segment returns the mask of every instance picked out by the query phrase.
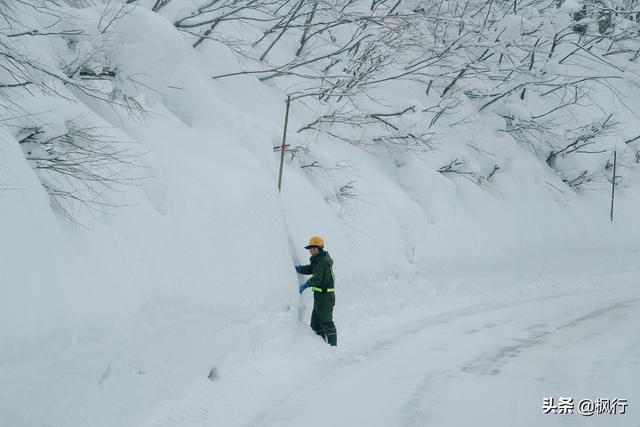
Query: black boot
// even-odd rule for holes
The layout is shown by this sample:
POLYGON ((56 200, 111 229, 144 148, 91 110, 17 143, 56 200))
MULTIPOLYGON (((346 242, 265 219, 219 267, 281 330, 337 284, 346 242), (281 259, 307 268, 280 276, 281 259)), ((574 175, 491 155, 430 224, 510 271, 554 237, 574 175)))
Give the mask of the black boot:
POLYGON ((337 346, 337 334, 335 333, 333 334, 328 334, 327 337, 327 342, 332 346, 337 346))

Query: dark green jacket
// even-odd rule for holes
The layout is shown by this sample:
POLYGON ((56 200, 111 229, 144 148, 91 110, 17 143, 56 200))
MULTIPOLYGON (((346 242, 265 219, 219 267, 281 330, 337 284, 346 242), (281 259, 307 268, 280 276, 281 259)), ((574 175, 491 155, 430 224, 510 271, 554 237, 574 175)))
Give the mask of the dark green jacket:
POLYGON ((335 277, 332 269, 333 261, 328 252, 322 251, 317 255, 310 257, 310 265, 301 266, 301 274, 313 275, 312 276, 309 281, 314 291, 321 291, 325 292, 329 289, 333 290, 334 288, 335 277))

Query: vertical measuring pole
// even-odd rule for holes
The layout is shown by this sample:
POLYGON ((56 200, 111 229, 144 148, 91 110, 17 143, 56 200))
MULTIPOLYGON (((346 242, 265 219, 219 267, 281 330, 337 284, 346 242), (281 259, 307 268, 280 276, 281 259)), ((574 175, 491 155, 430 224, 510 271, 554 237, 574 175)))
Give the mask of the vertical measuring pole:
POLYGON ((286 148, 286 138, 288 122, 290 103, 290 95, 288 95, 286 102, 286 107, 283 136, 281 148, 280 165, 278 183, 278 189, 280 193, 281 187, 283 171, 283 167, 284 159, 286 148))
POLYGON ((616 169, 617 157, 616 150, 614 150, 613 172, 612 183, 611 203, 610 218, 611 222, 613 222, 614 204, 615 189, 616 175, 616 169))

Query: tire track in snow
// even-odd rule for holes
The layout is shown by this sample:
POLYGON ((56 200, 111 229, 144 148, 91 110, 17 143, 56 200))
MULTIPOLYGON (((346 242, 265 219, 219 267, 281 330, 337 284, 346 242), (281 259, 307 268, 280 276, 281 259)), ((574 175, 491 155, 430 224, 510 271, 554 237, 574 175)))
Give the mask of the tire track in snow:
MULTIPOLYGON (((574 330, 585 323, 606 318, 605 322, 597 323, 598 329, 609 330, 611 322, 617 320, 616 316, 623 319, 631 313, 637 312, 637 303, 640 298, 631 298, 605 305, 551 328, 544 324, 537 323, 525 328, 519 328, 526 336, 513 338, 515 342, 497 348, 465 363, 461 369, 466 375, 470 374, 477 381, 483 376, 505 376, 504 370, 508 364, 516 365, 521 364, 526 352, 538 346, 547 345, 555 339, 563 341, 560 348, 566 351, 567 343, 563 339, 574 330)), ((399 425, 406 426, 426 425, 424 420, 430 420, 434 418, 430 410, 446 400, 443 395, 438 399, 430 399, 427 404, 424 397, 436 395, 442 381, 437 379, 446 378, 455 381, 458 377, 453 373, 445 371, 435 377, 431 374, 427 374, 419 386, 414 389, 404 408, 405 415, 399 425)), ((618 356, 611 360, 611 352, 607 352, 607 365, 612 366, 624 366, 634 359, 627 354, 634 354, 633 349, 640 349, 640 340, 623 343, 623 350, 615 352, 618 356)), ((592 327, 584 333, 575 335, 575 341, 583 344, 592 342, 600 333, 594 333, 592 327)), ((550 367, 545 365, 543 372, 553 372, 564 365, 554 359, 550 367)), ((600 370, 592 364, 604 364, 601 360, 593 360, 588 369, 594 373, 600 370)), ((564 422, 580 424, 581 418, 574 419, 559 419, 565 426, 564 422)), ((562 378, 562 370, 549 376, 562 378)), ((458 384, 469 386, 468 381, 462 379, 458 384)), ((449 390, 457 389, 451 383, 447 385, 449 390)), ((442 425, 442 420, 436 420, 436 425, 442 425)), ((544 380, 544 378, 533 378, 532 380, 544 380)), ((458 425, 454 422, 446 425, 458 425)))
MULTIPOLYGON (((511 359, 516 357, 531 347, 544 344, 552 333, 544 329, 544 325, 537 324, 525 329, 530 330, 527 336, 515 338, 515 343, 501 347, 488 355, 484 355, 477 359, 471 361, 461 368, 465 372, 470 373, 496 375, 500 374, 502 367, 511 359)), ((555 328, 560 331, 570 328, 574 328, 587 321, 593 320, 620 308, 628 308, 629 303, 640 300, 640 299, 633 299, 614 303, 606 306, 589 312, 555 328)))

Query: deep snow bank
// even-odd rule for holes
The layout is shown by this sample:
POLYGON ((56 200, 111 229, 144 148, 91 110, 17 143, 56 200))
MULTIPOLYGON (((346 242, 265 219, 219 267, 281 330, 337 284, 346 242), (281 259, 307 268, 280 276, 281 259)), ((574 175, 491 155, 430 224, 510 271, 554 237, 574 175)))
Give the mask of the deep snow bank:
MULTIPOLYGON (((461 265, 492 268, 521 257, 537 258, 541 267, 566 253, 607 251, 634 245, 637 231, 633 224, 637 170, 626 170, 625 186, 619 190, 616 223, 607 222, 609 195, 604 191, 578 193, 567 187, 536 158, 498 129, 502 126, 488 113, 484 125, 473 124, 453 130, 447 141, 439 141, 431 156, 414 156, 406 153, 370 152, 324 139, 310 140, 292 131, 288 142, 304 146, 324 168, 303 168, 287 156, 282 196, 275 190, 278 156, 272 148, 280 143, 284 94, 249 77, 213 82, 208 76, 232 67, 235 60, 227 49, 211 43, 201 52, 193 51, 178 32, 160 16, 140 7, 114 21, 109 38, 99 31, 101 6, 67 10, 87 36, 62 44, 54 38, 36 38, 23 46, 49 65, 100 46, 100 58, 120 70, 113 89, 138 100, 149 113, 142 120, 74 89, 61 89, 74 103, 65 106, 50 97, 20 94, 17 101, 43 122, 81 109, 93 121, 135 144, 141 180, 117 188, 110 196, 115 207, 73 211, 79 226, 64 220, 47 206, 47 196, 9 128, 3 131, 2 206, 2 311, 3 357, 24 357, 35 344, 50 340, 58 345, 127 329, 141 312, 170 310, 227 313, 245 309, 279 310, 295 302, 295 278, 290 267, 283 208, 300 251, 309 235, 322 234, 335 258, 340 291, 347 302, 359 300, 373 287, 386 287, 390 279, 400 294, 415 285, 432 286, 428 276, 436 271, 456 271, 461 265), (436 167, 467 148, 491 150, 494 161, 503 165, 489 184, 479 185, 463 176, 439 174, 436 167), (353 183, 355 197, 336 197, 343 185, 353 183)), ((296 129, 316 114, 293 102, 290 129, 296 129)), ((101 64, 94 53, 90 58, 97 71, 101 64)))
MULTIPOLYGON (((217 356, 235 345, 237 354, 279 334, 295 334, 295 318, 286 310, 298 300, 285 229, 290 229, 303 259, 306 238, 321 234, 336 262, 339 302, 337 317, 360 304, 372 316, 394 301, 426 298, 451 284, 461 269, 469 279, 475 271, 522 267, 543 271, 581 257, 597 263, 601 254, 629 250, 640 236, 634 217, 638 205, 637 170, 623 171, 627 179, 619 192, 615 224, 608 223, 609 195, 603 191, 578 193, 567 187, 524 147, 502 132, 489 114, 484 126, 472 125, 451 133, 449 140, 440 141, 431 157, 421 158, 406 153, 368 152, 346 144, 289 133, 289 143, 304 146, 325 169, 303 168, 287 156, 282 195, 276 189, 278 154, 272 148, 280 143, 285 93, 249 77, 215 82, 208 77, 228 68, 235 58, 220 46, 210 45, 201 52, 192 50, 175 29, 155 13, 136 8, 113 28, 117 37, 103 40, 97 30, 99 6, 72 11, 90 36, 71 44, 38 37, 24 46, 49 65, 99 43, 103 56, 122 70, 113 89, 139 101, 149 114, 142 119, 71 88, 59 88, 71 101, 62 105, 48 96, 16 94, 16 101, 42 122, 82 112, 94 123, 133 144, 138 155, 137 179, 108 193, 113 206, 74 210, 75 225, 51 209, 48 196, 10 125, 0 127, 0 237, 0 365, 11 370, 30 359, 61 358, 97 343, 128 346, 127 335, 140 336, 140 325, 154 329, 159 341, 186 331, 163 332, 191 315, 215 329, 230 327, 233 322, 259 322, 255 330, 237 342, 229 332, 202 346, 217 356), (503 167, 489 184, 479 185, 463 177, 440 174, 436 169, 471 142, 478 148, 490 148, 503 167), (341 187, 351 182, 356 187, 354 197, 335 197, 341 187)), ((315 114, 297 103, 292 107, 290 129, 296 130, 315 114)), ((171 353, 169 340, 148 357, 171 353)), ((173 373, 184 384, 193 371, 173 373)), ((108 359, 90 368, 102 372, 108 359)))

